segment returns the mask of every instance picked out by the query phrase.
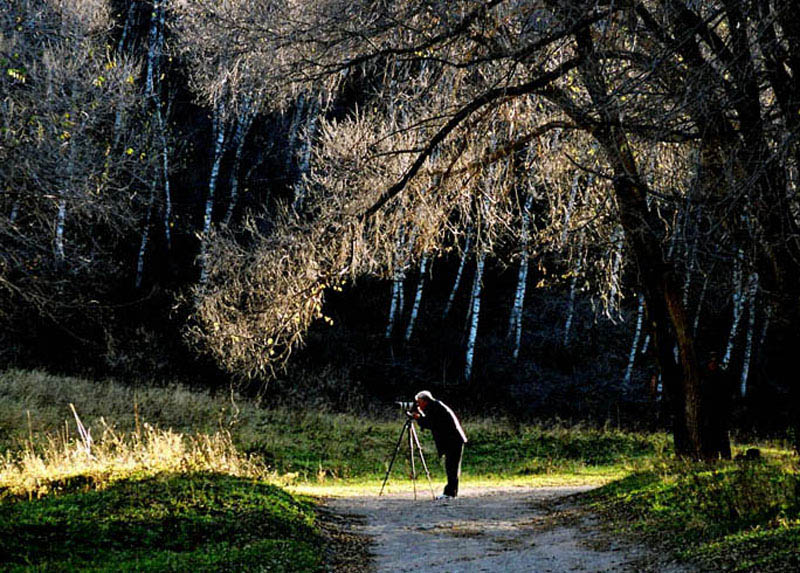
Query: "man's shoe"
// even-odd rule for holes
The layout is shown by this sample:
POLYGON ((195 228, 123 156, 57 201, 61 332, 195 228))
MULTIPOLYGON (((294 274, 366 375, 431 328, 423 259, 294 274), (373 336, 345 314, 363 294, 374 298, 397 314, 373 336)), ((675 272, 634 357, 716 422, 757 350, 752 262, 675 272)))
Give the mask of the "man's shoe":
POLYGON ((454 497, 449 495, 443 494, 438 496, 434 499, 439 500, 449 500, 454 499, 454 497))

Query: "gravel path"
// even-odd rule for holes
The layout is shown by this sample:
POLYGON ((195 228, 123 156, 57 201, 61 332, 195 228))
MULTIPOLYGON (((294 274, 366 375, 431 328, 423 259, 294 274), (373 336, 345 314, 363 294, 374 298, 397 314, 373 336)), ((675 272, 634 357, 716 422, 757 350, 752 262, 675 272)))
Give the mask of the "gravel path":
POLYGON ((555 519, 546 506, 563 497, 589 488, 471 488, 467 485, 457 499, 444 502, 431 500, 430 491, 414 500, 411 493, 374 496, 331 498, 325 503, 331 511, 345 517, 354 533, 365 534, 373 540, 374 570, 378 572, 418 571, 455 573, 460 572, 558 572, 657 571, 679 573, 691 570, 663 560, 653 561, 653 555, 646 549, 611 539, 585 513, 570 520, 555 519))

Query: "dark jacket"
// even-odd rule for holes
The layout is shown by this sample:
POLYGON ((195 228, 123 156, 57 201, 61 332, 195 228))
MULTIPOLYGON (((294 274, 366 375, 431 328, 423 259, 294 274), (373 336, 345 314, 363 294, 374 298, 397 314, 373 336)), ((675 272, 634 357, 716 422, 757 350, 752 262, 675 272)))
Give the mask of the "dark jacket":
POLYGON ((421 416, 418 420, 420 427, 431 430, 437 449, 439 456, 443 455, 454 448, 458 447, 467 442, 467 438, 458 419, 451 409, 441 401, 433 400, 428 402, 421 416))

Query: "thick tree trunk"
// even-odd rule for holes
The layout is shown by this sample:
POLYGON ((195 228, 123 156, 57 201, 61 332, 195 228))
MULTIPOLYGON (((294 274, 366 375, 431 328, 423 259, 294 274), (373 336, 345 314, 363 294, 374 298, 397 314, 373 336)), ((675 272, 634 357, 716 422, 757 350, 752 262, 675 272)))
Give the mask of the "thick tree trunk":
POLYGON ((683 303, 682 289, 678 286, 674 269, 665 259, 660 239, 655 233, 663 226, 647 204, 648 189, 639 175, 632 148, 625 135, 619 127, 620 118, 609 96, 588 30, 581 30, 575 34, 579 53, 585 58, 579 69, 584 82, 596 108, 602 111, 603 124, 593 129, 593 134, 604 149, 613 171, 613 186, 622 225, 635 262, 643 289, 665 387, 673 409, 675 450, 678 455, 699 458, 715 458, 720 453, 708 438, 702 389, 703 381, 689 321, 683 303), (677 341, 679 364, 675 362, 672 351, 677 341))

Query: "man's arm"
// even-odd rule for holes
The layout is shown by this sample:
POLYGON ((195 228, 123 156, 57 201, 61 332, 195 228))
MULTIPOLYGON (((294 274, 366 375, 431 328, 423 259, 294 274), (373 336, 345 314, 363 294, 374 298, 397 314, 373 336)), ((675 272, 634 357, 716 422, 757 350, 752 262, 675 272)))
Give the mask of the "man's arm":
POLYGON ((430 421, 428 417, 424 413, 416 409, 411 413, 413 418, 417 421, 421 428, 426 429, 430 429, 430 421))

